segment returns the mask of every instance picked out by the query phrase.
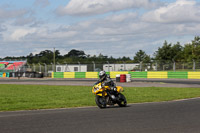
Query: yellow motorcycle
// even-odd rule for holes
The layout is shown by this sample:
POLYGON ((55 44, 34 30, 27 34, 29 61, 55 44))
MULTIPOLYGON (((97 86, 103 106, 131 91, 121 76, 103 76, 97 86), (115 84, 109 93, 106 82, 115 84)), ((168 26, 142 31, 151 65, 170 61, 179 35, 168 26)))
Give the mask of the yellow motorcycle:
POLYGON ((115 92, 111 90, 112 89, 108 86, 105 86, 101 84, 103 83, 99 83, 95 85, 94 85, 92 89, 92 93, 96 95, 95 101, 96 103, 99 108, 106 108, 107 105, 112 105, 117 104, 121 107, 123 107, 127 106, 127 102, 125 96, 120 92, 123 92, 124 91, 122 87, 121 86, 117 86, 115 87, 116 91, 115 92))

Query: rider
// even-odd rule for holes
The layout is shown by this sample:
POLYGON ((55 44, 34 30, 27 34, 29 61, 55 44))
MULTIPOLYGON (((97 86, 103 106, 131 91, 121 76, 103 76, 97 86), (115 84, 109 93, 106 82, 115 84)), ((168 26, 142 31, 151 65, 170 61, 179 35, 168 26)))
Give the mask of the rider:
POLYGON ((99 74, 99 79, 95 84, 95 85, 101 82, 102 82, 102 85, 105 86, 109 86, 111 89, 112 93, 116 93, 117 91, 115 83, 113 82, 109 75, 107 75, 105 71, 100 71, 99 74))

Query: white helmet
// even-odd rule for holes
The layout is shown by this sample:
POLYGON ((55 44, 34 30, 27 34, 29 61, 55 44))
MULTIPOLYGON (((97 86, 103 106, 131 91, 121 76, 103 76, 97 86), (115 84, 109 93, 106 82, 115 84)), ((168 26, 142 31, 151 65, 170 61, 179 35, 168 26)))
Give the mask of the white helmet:
POLYGON ((102 79, 106 78, 106 72, 105 71, 101 71, 100 70, 99 75, 100 80, 104 80, 102 79))

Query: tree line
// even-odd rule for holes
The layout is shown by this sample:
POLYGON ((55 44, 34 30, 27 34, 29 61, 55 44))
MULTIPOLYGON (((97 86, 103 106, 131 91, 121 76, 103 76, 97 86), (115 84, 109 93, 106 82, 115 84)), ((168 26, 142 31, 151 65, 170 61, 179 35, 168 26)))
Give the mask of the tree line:
POLYGON ((83 64, 88 64, 92 62, 99 63, 107 63, 105 62, 114 63, 137 63, 144 62, 142 63, 160 62, 164 63, 173 62, 183 62, 200 61, 200 37, 195 35, 194 40, 193 40, 189 43, 182 45, 178 42, 175 44, 169 43, 166 41, 164 41, 163 45, 157 49, 154 53, 152 57, 151 56, 146 54, 146 52, 142 50, 138 50, 133 57, 133 59, 124 56, 122 57, 115 58, 111 56, 109 57, 101 53, 98 55, 90 55, 81 50, 72 49, 67 53, 63 55, 60 54, 59 50, 52 51, 50 50, 46 50, 42 51, 38 54, 33 55, 32 53, 26 56, 14 57, 10 57, 8 56, 4 58, 1 58, 1 60, 27 60, 28 64, 33 64, 44 63, 48 65, 53 63, 55 56, 55 60, 57 64, 66 64, 64 63, 73 64, 71 63, 76 64, 79 62, 83 64))

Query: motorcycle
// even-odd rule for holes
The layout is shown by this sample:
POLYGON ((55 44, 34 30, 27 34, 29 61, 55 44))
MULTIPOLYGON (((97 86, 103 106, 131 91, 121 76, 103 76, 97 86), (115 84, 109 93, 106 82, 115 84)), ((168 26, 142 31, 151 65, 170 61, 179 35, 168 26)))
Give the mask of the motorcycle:
POLYGON ((114 93, 109 86, 106 86, 101 83, 97 83, 99 84, 93 86, 92 91, 93 95, 94 93, 96 97, 95 96, 95 101, 98 107, 102 109, 102 108, 106 108, 107 105, 113 105, 117 104, 121 107, 125 107, 127 106, 127 102, 125 97, 121 92, 125 91, 124 90, 121 86, 117 86, 115 87, 116 91, 114 93))

